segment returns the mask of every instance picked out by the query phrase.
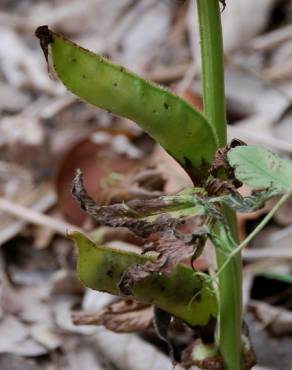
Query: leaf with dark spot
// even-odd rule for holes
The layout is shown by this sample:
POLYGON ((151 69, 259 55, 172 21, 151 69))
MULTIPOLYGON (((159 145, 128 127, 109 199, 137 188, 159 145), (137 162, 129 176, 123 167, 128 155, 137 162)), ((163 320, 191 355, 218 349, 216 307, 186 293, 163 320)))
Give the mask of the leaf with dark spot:
POLYGON ((99 55, 83 48, 62 36, 50 30, 46 27, 41 27, 42 32, 37 32, 46 56, 49 43, 55 71, 62 82, 71 92, 86 102, 105 110, 113 112, 113 114, 127 118, 134 121, 169 152, 175 160, 182 163, 185 157, 189 158, 195 171, 203 162, 210 166, 218 141, 215 131, 204 115, 183 99, 170 91, 135 74, 121 66, 113 63, 99 55))
MULTIPOLYGON (((173 315, 183 320, 192 326, 206 326, 212 319, 216 318, 218 311, 217 298, 209 278, 205 275, 197 272, 189 267, 182 265, 178 265, 174 271, 167 276, 159 273, 156 273, 141 281, 135 284, 131 298, 144 303, 151 304, 166 310, 173 315)), ((147 261, 156 259, 154 257, 146 256, 114 249, 94 243, 81 233, 75 232, 70 235, 74 240, 78 249, 78 263, 77 265, 79 277, 84 284, 91 289, 107 292, 116 295, 123 296, 118 285, 123 274, 133 266, 145 264, 147 261), (112 278, 108 275, 110 270, 112 278)))

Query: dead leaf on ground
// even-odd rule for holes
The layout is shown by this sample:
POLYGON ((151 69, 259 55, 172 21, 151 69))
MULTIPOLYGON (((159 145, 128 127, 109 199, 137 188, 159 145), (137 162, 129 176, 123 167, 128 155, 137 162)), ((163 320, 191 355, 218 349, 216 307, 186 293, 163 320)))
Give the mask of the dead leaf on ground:
POLYGON ((39 356, 44 355, 50 352, 50 349, 42 345, 37 341, 33 338, 30 327, 24 324, 17 318, 11 315, 6 315, 5 318, 0 321, 0 329, 1 333, 0 340, 0 353, 9 353, 16 354, 24 356, 39 356))
POLYGON ((3 370, 39 370, 39 365, 34 361, 30 359, 25 359, 19 356, 10 354, 3 354, 1 355, 0 356, 0 369, 3 370))
POLYGON ((89 313, 83 312, 76 312, 72 314, 73 323, 77 325, 103 325, 108 329, 115 332, 137 332, 147 330, 152 326, 153 320, 153 309, 148 305, 129 300, 123 300, 110 304, 106 308, 96 312, 89 313))
POLYGON ((254 302, 256 301, 250 303, 250 305, 257 318, 262 322, 263 328, 265 328, 273 334, 273 335, 280 336, 290 335, 292 332, 292 312, 285 309, 281 307, 272 306, 266 303, 262 302, 254 302))

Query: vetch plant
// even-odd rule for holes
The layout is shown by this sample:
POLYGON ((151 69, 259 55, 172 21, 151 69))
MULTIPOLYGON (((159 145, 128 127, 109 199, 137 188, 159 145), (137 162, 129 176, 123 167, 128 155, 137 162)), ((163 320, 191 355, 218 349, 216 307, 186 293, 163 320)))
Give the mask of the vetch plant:
POLYGON ((202 368, 236 370, 250 369, 254 364, 254 355, 242 318, 242 302, 241 251, 267 223, 292 193, 292 164, 262 148, 246 145, 239 140, 233 140, 228 146, 226 142, 226 119, 224 89, 224 75, 220 4, 225 8, 225 2, 217 0, 197 0, 200 28, 201 42, 204 112, 200 113, 184 100, 171 92, 134 74, 102 57, 84 49, 44 26, 39 27, 36 32, 47 60, 50 51, 55 71, 65 86, 83 100, 118 115, 129 118, 136 122, 177 160, 193 181, 194 187, 173 195, 166 195, 142 201, 138 199, 119 204, 99 206, 89 197, 83 184, 83 174, 77 171, 73 186, 73 194, 83 209, 101 225, 113 227, 126 227, 145 240, 143 255, 116 250, 91 241, 88 237, 78 232, 71 235, 78 247, 78 274, 87 287, 154 305, 155 325, 159 336, 168 342, 171 356, 174 352, 167 331, 173 315, 201 334, 201 341, 192 346, 185 361, 186 366, 194 364, 202 368), (282 195, 277 204, 241 245, 238 239, 235 212, 252 212, 262 207, 269 198, 282 195), (211 240, 216 250, 218 269, 213 276, 191 269, 191 262, 200 256, 207 240, 211 240), (236 189, 243 183, 251 187, 253 193, 248 197, 242 197, 236 189), (149 251, 156 252, 156 257, 147 255, 149 251), (183 263, 188 259, 190 264, 183 263))

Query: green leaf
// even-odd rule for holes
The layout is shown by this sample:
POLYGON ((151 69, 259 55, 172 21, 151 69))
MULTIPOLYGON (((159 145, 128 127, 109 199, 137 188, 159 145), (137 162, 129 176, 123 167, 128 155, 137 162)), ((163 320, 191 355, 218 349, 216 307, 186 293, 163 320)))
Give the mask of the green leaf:
POLYGON ((235 170, 235 175, 237 179, 255 189, 266 189, 275 190, 278 194, 290 192, 292 189, 292 164, 287 160, 282 159, 266 149, 255 146, 239 146, 230 150, 228 154, 228 159, 230 164, 235 170))
POLYGON ((59 77, 67 88, 82 99, 98 107, 108 110, 117 115, 129 118, 139 124, 143 129, 163 146, 173 157, 196 176, 207 176, 204 166, 211 164, 217 145, 217 138, 214 130, 204 116, 184 100, 171 92, 130 72, 123 67, 112 63, 108 60, 81 47, 53 32, 48 30, 47 26, 42 26, 35 32, 41 41, 41 46, 47 56, 48 44, 51 44, 52 57, 55 69, 59 77))
MULTIPOLYGON (((208 279, 208 277, 185 266, 179 264, 173 272, 167 275, 156 273, 136 283, 133 288, 133 298, 139 301, 152 304, 162 309, 183 320, 193 326, 205 326, 212 318, 216 318, 218 309, 216 295, 208 279)), ((78 271, 80 278, 85 285, 92 289, 111 293, 117 295, 122 295, 119 288, 119 284, 123 275, 129 268, 138 264, 144 264, 152 258, 133 253, 121 251, 102 246, 97 245, 77 231, 70 235, 76 242, 78 249, 78 271)))

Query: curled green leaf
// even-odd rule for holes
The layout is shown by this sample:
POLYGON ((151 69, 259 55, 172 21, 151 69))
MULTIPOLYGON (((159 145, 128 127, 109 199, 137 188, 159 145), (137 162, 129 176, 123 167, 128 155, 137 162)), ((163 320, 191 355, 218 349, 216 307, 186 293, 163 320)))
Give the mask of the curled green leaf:
MULTIPOLYGON (((216 318, 218 308, 216 295, 207 277, 183 265, 178 265, 171 274, 165 275, 156 273, 134 284, 132 298, 145 303, 153 304, 162 309, 183 320, 190 325, 195 326, 204 326, 211 320, 216 318)), ((117 295, 123 295, 119 288, 119 284, 124 274, 129 268, 139 264, 144 264, 152 258, 133 253, 125 252, 94 244, 94 243, 82 234, 78 232, 75 232, 70 235, 76 242, 78 249, 78 271, 80 278, 85 285, 94 290, 105 291, 117 295)))
POLYGON ((160 143, 172 156, 186 168, 192 177, 197 179, 206 175, 205 167, 211 164, 217 145, 217 138, 214 130, 204 116, 184 100, 171 92, 130 72, 121 66, 114 64, 105 58, 80 47, 69 40, 49 30, 47 26, 42 26, 37 29, 36 34, 39 38, 46 57, 48 53, 48 45, 51 45, 52 57, 55 69, 59 77, 67 88, 82 99, 94 105, 135 121, 150 135, 160 143))

